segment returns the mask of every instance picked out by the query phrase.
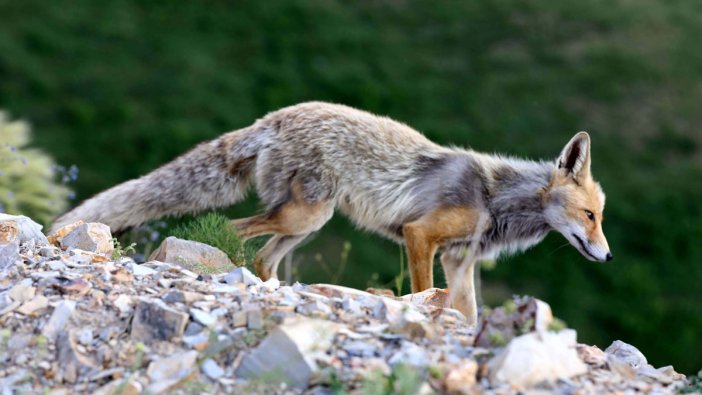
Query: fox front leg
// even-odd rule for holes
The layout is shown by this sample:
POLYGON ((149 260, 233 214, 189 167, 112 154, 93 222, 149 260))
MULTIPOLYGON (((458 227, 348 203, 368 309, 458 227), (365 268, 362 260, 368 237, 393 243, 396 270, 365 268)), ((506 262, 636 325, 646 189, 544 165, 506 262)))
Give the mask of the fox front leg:
POLYGON ((450 294, 451 305, 465 315, 468 325, 474 325, 477 323, 477 306, 474 282, 474 271, 476 260, 468 255, 452 250, 448 250, 441 255, 441 260, 450 294))
POLYGON ((409 265, 412 293, 416 293, 433 287, 433 259, 438 246, 431 242, 423 228, 417 224, 408 224, 403 227, 403 233, 405 240, 409 265))

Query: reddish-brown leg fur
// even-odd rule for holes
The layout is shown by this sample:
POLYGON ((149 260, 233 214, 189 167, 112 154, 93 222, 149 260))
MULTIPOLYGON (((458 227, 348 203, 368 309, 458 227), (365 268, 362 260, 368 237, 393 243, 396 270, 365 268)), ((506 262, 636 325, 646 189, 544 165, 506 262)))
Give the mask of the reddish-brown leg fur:
MULTIPOLYGON (((452 239, 470 236, 476 229, 480 213, 475 209, 464 207, 450 207, 437 209, 417 220, 403 225, 403 235, 405 240, 409 265, 413 293, 422 291, 433 286, 433 258, 439 246, 452 239)), ((472 272, 472 266, 463 270, 464 275, 460 280, 452 277, 462 274, 453 269, 446 271, 446 265, 444 265, 447 281, 452 292, 452 299, 455 308, 467 315, 471 314, 470 304, 464 301, 467 297, 465 291, 473 291, 473 277, 468 278, 468 271, 472 272), (453 288, 460 292, 454 293, 453 288), (469 281, 470 285, 465 286, 469 281)))
POLYGON ((275 234, 258 252, 255 261, 257 275, 265 281, 271 277, 276 277, 278 264, 282 258, 309 234, 321 228, 331 217, 333 213, 333 207, 330 202, 326 201, 314 203, 308 203, 303 200, 299 185, 294 183, 292 189, 292 200, 270 213, 231 221, 232 225, 243 239, 247 240, 253 237, 269 234, 275 234))

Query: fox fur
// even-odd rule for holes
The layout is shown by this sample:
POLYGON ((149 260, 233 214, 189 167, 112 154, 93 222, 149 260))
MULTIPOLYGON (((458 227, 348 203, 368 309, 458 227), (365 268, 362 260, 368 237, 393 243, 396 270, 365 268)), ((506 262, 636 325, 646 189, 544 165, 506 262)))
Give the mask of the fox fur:
POLYGON ((612 257, 601 227, 604 193, 590 175, 590 138, 582 131, 573 137, 556 161, 530 161, 437 145, 412 128, 391 119, 341 105, 318 102, 310 102, 287 107, 268 114, 251 125, 202 144, 141 178, 125 182, 98 194, 56 220, 54 230, 78 220, 106 223, 115 232, 163 216, 190 213, 233 205, 243 199, 252 183, 265 208, 264 214, 231 221, 244 239, 266 234, 274 235, 256 255, 256 273, 264 279, 275 276, 280 259, 308 235, 322 227, 337 209, 345 214, 359 227, 385 236, 407 246, 413 293, 433 286, 433 256, 440 250, 453 305, 465 314, 470 323, 476 323, 477 309, 473 287, 473 269, 476 261, 526 249, 542 240, 550 230, 559 230, 587 259, 603 261, 612 257))

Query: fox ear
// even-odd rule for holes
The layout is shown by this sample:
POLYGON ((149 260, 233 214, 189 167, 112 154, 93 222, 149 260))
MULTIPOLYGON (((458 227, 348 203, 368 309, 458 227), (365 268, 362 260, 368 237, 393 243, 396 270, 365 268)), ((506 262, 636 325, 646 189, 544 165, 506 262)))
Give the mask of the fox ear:
POLYGON ((564 170, 566 174, 576 179, 581 179, 590 175, 590 138, 587 132, 579 132, 569 141, 563 149, 557 161, 557 167, 564 170))

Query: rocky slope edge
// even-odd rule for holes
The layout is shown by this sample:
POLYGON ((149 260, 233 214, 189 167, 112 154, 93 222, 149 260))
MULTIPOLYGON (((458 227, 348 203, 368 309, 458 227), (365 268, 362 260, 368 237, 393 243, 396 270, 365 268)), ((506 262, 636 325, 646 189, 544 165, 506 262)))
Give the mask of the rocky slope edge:
POLYGON ((77 224, 46 238, 29 218, 0 215, 0 387, 4 393, 165 394, 273 393, 308 394, 344 393, 381 394, 477 393, 504 394, 520 392, 573 394, 654 392, 671 393, 685 384, 685 378, 670 367, 654 369, 636 348, 618 340, 605 350, 577 343, 574 329, 555 330, 548 304, 531 298, 517 298, 512 304, 486 314, 478 328, 467 326, 461 313, 447 307, 446 291, 434 289, 398 298, 328 284, 284 284, 274 279, 263 282, 243 267, 223 274, 198 275, 179 262, 150 261, 139 265, 129 258, 113 258, 110 230, 100 224, 77 224))

